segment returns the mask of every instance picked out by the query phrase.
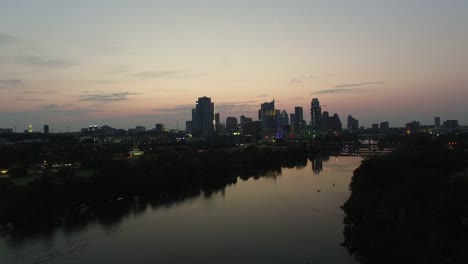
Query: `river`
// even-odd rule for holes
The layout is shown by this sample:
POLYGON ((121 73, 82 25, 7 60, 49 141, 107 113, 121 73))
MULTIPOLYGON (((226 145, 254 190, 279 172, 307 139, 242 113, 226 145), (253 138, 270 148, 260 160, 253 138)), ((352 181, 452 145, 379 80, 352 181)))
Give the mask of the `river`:
POLYGON ((200 196, 163 206, 139 208, 138 213, 128 213, 117 217, 107 216, 106 220, 92 221, 77 228, 67 228, 61 227, 51 231, 23 237, 5 237, 0 239, 0 263, 67 263, 213 263, 356 263, 340 244, 343 240, 343 214, 340 207, 350 195, 348 188, 353 170, 359 166, 361 157, 331 157, 309 161, 305 167, 283 168, 281 173, 273 173, 255 179, 241 180, 210 196, 200 196))

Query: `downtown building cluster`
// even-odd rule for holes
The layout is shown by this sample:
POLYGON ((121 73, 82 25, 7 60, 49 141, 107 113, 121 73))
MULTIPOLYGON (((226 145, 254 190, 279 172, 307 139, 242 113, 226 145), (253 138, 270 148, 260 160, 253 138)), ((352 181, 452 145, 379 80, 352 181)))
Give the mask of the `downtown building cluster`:
MULTIPOLYGON (((93 124, 81 129, 81 134, 93 136, 97 135, 106 136, 116 135, 121 136, 133 136, 150 133, 158 133, 187 134, 192 137, 201 139, 216 136, 246 136, 256 140, 299 139, 307 139, 330 134, 338 135, 343 131, 360 134, 366 133, 381 134, 443 133, 449 133, 468 132, 468 127, 461 127, 457 120, 449 119, 442 122, 440 117, 435 117, 433 125, 423 125, 418 121, 407 122, 404 127, 390 127, 389 121, 383 121, 379 123, 372 123, 369 127, 359 126, 359 120, 351 115, 347 116, 346 126, 343 125, 337 113, 331 114, 327 111, 322 111, 322 106, 318 98, 312 98, 310 105, 310 121, 306 121, 303 106, 295 106, 289 115, 286 110, 276 109, 274 99, 270 102, 261 103, 258 112, 257 120, 242 114, 239 119, 233 116, 229 116, 221 122, 221 114, 215 111, 215 103, 208 97, 199 97, 191 113, 191 120, 185 122, 185 131, 181 131, 177 122, 177 129, 167 129, 163 123, 156 123, 152 129, 139 125, 133 128, 125 129, 119 129, 104 125, 100 126, 93 124)), ((56 133, 65 133, 55 129, 46 124, 43 128, 43 134, 56 133)), ((0 134, 11 134, 16 133, 16 126, 12 128, 0 128, 0 134)), ((34 134, 40 133, 29 124, 23 133, 34 134)), ((69 134, 69 126, 65 131, 69 134)))
POLYGON ((320 133, 327 133, 331 132, 338 133, 342 131, 342 123, 337 113, 331 115, 326 111, 322 112, 320 104, 317 98, 312 98, 310 110, 311 121, 308 125, 305 119, 303 107, 299 106, 294 106, 294 112, 290 114, 285 110, 276 109, 274 100, 260 104, 260 108, 258 111, 258 121, 241 114, 239 123, 237 117, 227 116, 225 123, 221 123, 220 113, 215 113, 215 105, 208 96, 198 98, 195 106, 192 110, 192 119, 186 122, 186 132, 196 137, 208 137, 218 135, 242 135, 251 137, 254 139, 266 139, 270 140, 302 138, 320 133))
POLYGON ((196 138, 206 138, 216 136, 225 136, 240 135, 249 137, 253 140, 308 139, 322 135, 338 135, 345 131, 350 133, 397 134, 444 132, 452 133, 462 130, 457 120, 446 120, 441 124, 440 117, 436 117, 434 121, 434 125, 420 125, 419 121, 413 121, 407 124, 402 128, 391 128, 389 121, 382 121, 379 123, 373 123, 370 127, 366 128, 359 126, 359 120, 351 115, 347 116, 346 126, 344 127, 337 113, 330 114, 328 111, 322 111, 322 106, 318 98, 312 98, 310 105, 310 123, 305 120, 303 107, 299 106, 294 106, 294 111, 289 114, 286 110, 276 109, 274 99, 270 102, 263 102, 258 110, 258 119, 254 120, 252 117, 240 116, 240 123, 237 117, 229 116, 222 123, 220 113, 215 113, 215 103, 208 97, 204 96, 199 98, 196 102, 195 106, 192 110, 192 119, 186 122, 186 133, 196 138))

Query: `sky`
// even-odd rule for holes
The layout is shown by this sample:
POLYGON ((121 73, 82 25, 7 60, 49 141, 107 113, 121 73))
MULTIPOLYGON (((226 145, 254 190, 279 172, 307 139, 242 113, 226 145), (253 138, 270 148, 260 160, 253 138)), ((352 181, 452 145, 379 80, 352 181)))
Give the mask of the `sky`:
POLYGON ((424 124, 433 124, 434 116, 440 116, 441 120, 456 119, 463 125, 468 125, 468 0, 356 0, 262 1, 258 0, 216 1, 70 0, 0 0, 0 128, 16 128, 21 132, 30 124, 39 132, 46 123, 56 131, 77 131, 92 124, 107 125, 126 129, 140 124, 152 129, 156 123, 164 123, 166 127, 183 129, 199 96, 210 96, 223 121, 229 116, 239 117, 243 114, 256 120, 260 104, 275 99, 276 108, 292 113, 295 106, 303 106, 305 120, 310 120, 310 101, 319 97, 324 112, 338 113, 344 126, 349 113, 365 126, 389 120, 391 127, 403 126, 407 122, 417 120, 424 124))

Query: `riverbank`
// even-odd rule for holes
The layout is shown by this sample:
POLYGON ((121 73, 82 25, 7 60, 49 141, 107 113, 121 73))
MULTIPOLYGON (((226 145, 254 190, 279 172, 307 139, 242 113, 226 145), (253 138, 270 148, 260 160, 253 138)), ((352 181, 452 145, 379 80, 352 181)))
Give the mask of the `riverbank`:
POLYGON ((345 238, 344 246, 362 263, 466 263, 468 258, 468 177, 463 148, 454 149, 441 144, 434 144, 411 145, 403 147, 390 155, 368 158, 355 170, 350 187, 352 194, 342 208, 346 215, 344 220, 345 228, 344 232, 345 238))
POLYGON ((111 160, 105 162, 93 175, 86 177, 75 176, 72 172, 53 175, 44 175, 40 178, 26 185, 18 185, 8 180, 2 181, 0 185, 0 230, 4 235, 13 232, 33 232, 46 229, 59 223, 67 223, 78 222, 117 204, 127 204, 131 207, 135 206, 142 201, 148 201, 153 204, 164 204, 178 201, 203 194, 207 196, 236 182, 238 178, 244 179, 266 175, 270 172, 280 173, 282 167, 306 166, 308 157, 307 148, 301 146, 293 148, 276 149, 249 147, 239 151, 228 152, 202 151, 164 151, 150 154, 137 159, 111 160))

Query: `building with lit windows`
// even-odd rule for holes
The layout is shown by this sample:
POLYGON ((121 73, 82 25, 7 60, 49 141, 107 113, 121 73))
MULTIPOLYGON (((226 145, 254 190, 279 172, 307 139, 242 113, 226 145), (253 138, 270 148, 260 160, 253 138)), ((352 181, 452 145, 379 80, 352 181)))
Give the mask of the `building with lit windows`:
POLYGON ((280 128, 282 128, 287 125, 289 125, 289 117, 287 112, 285 111, 287 110, 283 110, 280 115, 280 128))
POLYGON ((263 134, 264 138, 277 138, 281 137, 281 132, 279 128, 280 124, 280 110, 275 110, 275 102, 274 100, 271 102, 266 102, 262 104, 258 112, 258 117, 262 124, 263 134))
POLYGON ((312 129, 317 130, 321 129, 320 128, 322 115, 320 103, 318 99, 319 98, 313 98, 311 104, 311 123, 312 129))

